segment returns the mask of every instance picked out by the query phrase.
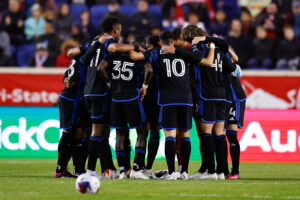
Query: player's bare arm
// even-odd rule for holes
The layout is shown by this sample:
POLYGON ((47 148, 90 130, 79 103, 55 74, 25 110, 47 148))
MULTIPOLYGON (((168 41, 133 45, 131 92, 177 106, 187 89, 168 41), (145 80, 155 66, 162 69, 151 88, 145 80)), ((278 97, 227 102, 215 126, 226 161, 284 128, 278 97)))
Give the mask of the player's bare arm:
POLYGON ((214 43, 211 43, 210 46, 209 51, 207 57, 202 59, 200 63, 200 64, 205 66, 212 67, 214 60, 214 53, 215 47, 214 43))
POLYGON ((131 60, 138 61, 146 59, 145 58, 144 54, 141 52, 137 52, 133 50, 131 51, 129 51, 129 56, 131 60))
POLYGON ((81 51, 79 47, 77 47, 70 49, 67 53, 67 55, 69 58, 73 58, 80 55, 81 53, 81 51))
POLYGON ((213 63, 214 53, 214 49, 210 48, 208 55, 206 58, 201 58, 199 55, 192 52, 188 50, 181 48, 176 48, 173 46, 165 46, 161 48, 163 49, 162 50, 167 53, 174 54, 176 54, 175 53, 179 55, 185 59, 192 63, 198 63, 204 66, 206 66, 211 67, 213 63))
POLYGON ((106 70, 108 66, 108 62, 104 59, 105 60, 102 60, 100 64, 99 64, 97 69, 98 73, 105 81, 109 88, 110 88, 109 79, 109 77, 106 71, 106 70))
POLYGON ((150 81, 152 77, 153 73, 153 69, 150 63, 146 63, 144 66, 145 73, 144 78, 144 82, 142 88, 140 89, 141 97, 141 101, 143 100, 147 92, 146 92, 150 81))
POLYGON ((229 47, 229 53, 231 54, 233 62, 236 63, 240 60, 239 59, 237 55, 232 48, 233 47, 229 47))

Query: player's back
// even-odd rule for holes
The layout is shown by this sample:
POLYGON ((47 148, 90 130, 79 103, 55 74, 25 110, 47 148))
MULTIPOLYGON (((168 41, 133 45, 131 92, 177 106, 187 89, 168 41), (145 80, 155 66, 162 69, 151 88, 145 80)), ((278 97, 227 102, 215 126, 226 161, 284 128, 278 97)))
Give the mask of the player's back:
POLYGON ((192 105, 192 97, 190 87, 188 63, 184 60, 175 54, 167 54, 161 50, 159 49, 153 51, 153 59, 156 59, 156 74, 158 82, 158 89, 159 87, 158 96, 158 104, 163 105, 192 105))
MULTIPOLYGON (((217 46, 215 50, 214 61, 212 67, 208 67, 196 65, 195 68, 195 74, 197 82, 198 94, 199 97, 205 100, 226 100, 226 93, 225 86, 226 82, 225 77, 228 73, 226 70, 225 62, 224 61, 226 58, 226 53, 219 48, 217 46)), ((204 56, 205 57, 207 56, 208 50, 207 44, 199 43, 201 44, 194 45, 193 47, 193 51, 200 51, 204 56)))
POLYGON ((72 59, 69 65, 69 67, 66 71, 64 75, 64 78, 70 78, 70 80, 75 84, 70 87, 66 87, 62 90, 61 95, 62 95, 69 98, 75 98, 83 95, 83 92, 86 81, 87 69, 87 67, 83 65, 82 60, 82 56, 86 51, 89 45, 87 42, 86 44, 80 47, 80 51, 81 51, 80 55, 72 59))
POLYGON ((106 58, 109 64, 109 71, 111 78, 111 92, 112 100, 117 101, 126 101, 135 99, 139 97, 140 95, 138 83, 138 75, 141 70, 143 66, 141 63, 133 61, 124 53, 115 53, 110 56, 106 58))
MULTIPOLYGON (((108 45, 112 43, 116 43, 117 42, 115 39, 111 38, 104 43, 99 45, 99 47, 97 48, 95 53, 89 63, 89 66, 87 72, 87 80, 86 86, 84 91, 85 95, 101 95, 106 93, 107 92, 107 88, 104 80, 98 75, 97 68, 100 63, 102 60, 104 58, 110 54, 107 49, 108 45)), ((96 39, 92 41, 91 46, 95 44, 98 39, 96 39)))

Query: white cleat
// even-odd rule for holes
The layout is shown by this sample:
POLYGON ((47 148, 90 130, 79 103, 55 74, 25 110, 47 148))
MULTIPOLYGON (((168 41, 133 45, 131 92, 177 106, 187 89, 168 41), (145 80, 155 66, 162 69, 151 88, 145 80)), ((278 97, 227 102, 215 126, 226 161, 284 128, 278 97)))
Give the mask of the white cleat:
POLYGON ((219 173, 221 174, 217 174, 218 180, 225 180, 225 177, 224 173, 219 173))
POLYGON ((86 174, 88 174, 98 177, 100 179, 106 179, 102 174, 98 174, 98 172, 90 170, 88 170, 87 169, 86 174))
POLYGON ((217 174, 216 173, 210 174, 211 173, 206 173, 199 178, 202 180, 217 180, 218 178, 217 174))
POLYGON ((187 172, 183 172, 182 174, 181 172, 180 179, 184 180, 188 180, 189 178, 188 173, 187 172))
POLYGON ((105 170, 103 174, 107 179, 118 179, 119 177, 119 172, 117 170, 113 170, 109 169, 110 170, 105 170))
POLYGON ((200 178, 206 174, 208 173, 206 172, 202 173, 198 171, 196 173, 188 177, 191 179, 196 180, 202 179, 200 178))
POLYGON ((169 180, 177 180, 178 178, 178 176, 176 172, 173 172, 173 173, 167 176, 166 179, 169 180))
POLYGON ((145 169, 143 173, 148 177, 151 178, 153 178, 153 174, 152 169, 145 169))
POLYGON ((128 179, 128 177, 126 173, 127 172, 123 172, 119 174, 119 179, 128 179))
POLYGON ((138 171, 132 170, 130 174, 130 178, 133 179, 149 179, 148 175, 147 177, 146 174, 143 173, 144 170, 140 170, 138 171))

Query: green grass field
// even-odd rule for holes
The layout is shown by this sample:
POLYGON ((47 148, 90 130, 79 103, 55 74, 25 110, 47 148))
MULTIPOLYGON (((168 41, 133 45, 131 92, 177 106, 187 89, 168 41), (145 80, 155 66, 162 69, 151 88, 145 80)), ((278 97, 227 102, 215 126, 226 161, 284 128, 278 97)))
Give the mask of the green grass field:
MULTIPOLYGON (((165 200, 184 199, 186 200, 191 199, 300 199, 300 164, 243 163, 241 165, 241 175, 242 179, 238 180, 210 181, 200 181, 191 180, 185 181, 179 180, 175 181, 157 180, 151 180, 147 181, 139 180, 102 180, 100 192, 95 195, 86 195, 78 194, 75 189, 75 179, 54 179, 53 176, 56 160, 42 160, 0 159, 0 200, 12 199, 16 200, 31 199, 39 200, 52 199, 72 200, 77 199, 112 199, 129 200, 136 199, 140 200, 157 199, 165 200)), ((165 169, 166 165, 164 161, 157 161, 155 164, 155 169, 165 169)), ((190 167, 190 173, 196 171, 199 166, 199 162, 191 162, 190 167)))

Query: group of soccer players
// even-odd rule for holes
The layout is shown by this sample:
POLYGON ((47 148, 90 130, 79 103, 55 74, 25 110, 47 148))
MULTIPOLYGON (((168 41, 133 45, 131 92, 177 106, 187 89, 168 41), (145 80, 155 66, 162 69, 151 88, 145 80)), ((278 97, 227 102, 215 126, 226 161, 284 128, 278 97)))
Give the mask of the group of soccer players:
POLYGON ((191 25, 181 30, 165 31, 159 36, 152 36, 147 43, 144 38, 137 36, 131 44, 124 44, 118 43, 122 29, 120 21, 113 17, 107 17, 102 22, 103 35, 97 36, 94 40, 68 52, 68 56, 72 58, 69 68, 64 75, 63 82, 65 86, 59 98, 60 120, 60 126, 63 131, 58 148, 58 159, 55 177, 75 177, 80 174, 85 173, 97 174, 95 170, 98 158, 100 158, 101 169, 100 178, 124 179, 128 178, 137 179, 148 179, 153 177, 152 166, 158 150, 160 138, 160 128, 165 133, 165 155, 169 172, 163 178, 172 180, 181 179, 239 179, 239 143, 237 137, 237 130, 243 126, 243 121, 246 96, 239 80, 241 73, 240 67, 236 64, 238 57, 228 46, 227 42, 215 36, 209 36, 201 29, 196 26, 191 25), (188 170, 191 148, 189 131, 192 127, 192 118, 194 118, 200 142, 200 149, 202 160, 202 164, 198 172, 189 177, 188 170), (119 171, 115 168, 109 143, 110 128, 116 129, 116 155, 119 167, 119 171), (134 160, 132 168, 130 158, 131 146, 129 138, 129 129, 136 129, 137 135, 134 160), (230 144, 230 151, 233 168, 229 174, 227 159, 227 144, 226 135, 230 144), (68 173, 67 166, 72 156, 75 174, 68 173), (180 165, 178 174, 175 170, 175 158, 176 154, 180 165), (148 153, 146 165, 145 163, 146 148, 148 153), (87 160, 87 169, 84 168, 87 160), (215 167, 215 154, 217 167, 215 167), (147 141, 149 131, 149 141, 147 141))

